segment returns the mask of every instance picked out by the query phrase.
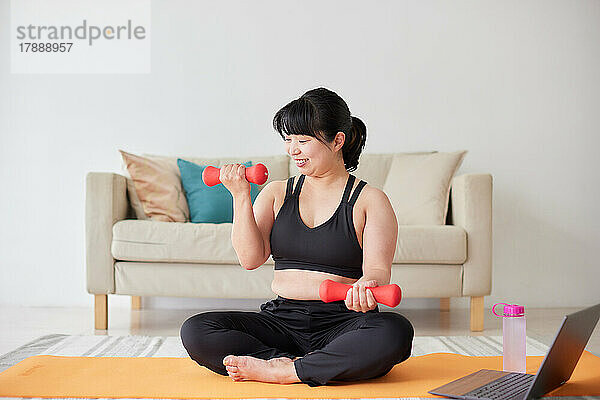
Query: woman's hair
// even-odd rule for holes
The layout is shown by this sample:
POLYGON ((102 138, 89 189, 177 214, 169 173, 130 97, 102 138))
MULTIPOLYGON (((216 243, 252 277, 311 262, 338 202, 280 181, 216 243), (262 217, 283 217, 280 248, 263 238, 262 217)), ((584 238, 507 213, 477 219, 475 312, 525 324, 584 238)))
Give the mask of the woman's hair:
POLYGON ((345 133, 345 141, 341 151, 346 170, 353 171, 358 167, 359 157, 364 147, 366 140, 366 126, 359 118, 352 116, 345 101, 334 92, 325 88, 317 88, 308 91, 299 98, 288 103, 275 114, 273 121, 274 128, 284 139, 284 135, 304 135, 314 137, 323 143, 332 143, 337 133, 341 131, 345 133))

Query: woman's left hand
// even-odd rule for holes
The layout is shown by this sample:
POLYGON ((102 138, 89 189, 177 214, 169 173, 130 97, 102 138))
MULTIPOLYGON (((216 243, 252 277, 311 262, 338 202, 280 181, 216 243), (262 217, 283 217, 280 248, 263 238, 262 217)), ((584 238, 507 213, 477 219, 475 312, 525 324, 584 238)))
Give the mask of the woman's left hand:
POLYGON ((378 285, 376 280, 355 282, 352 288, 348 289, 347 295, 345 301, 346 307, 350 310, 364 313, 374 309, 377 307, 377 303, 371 291, 366 289, 366 287, 377 287, 378 285))

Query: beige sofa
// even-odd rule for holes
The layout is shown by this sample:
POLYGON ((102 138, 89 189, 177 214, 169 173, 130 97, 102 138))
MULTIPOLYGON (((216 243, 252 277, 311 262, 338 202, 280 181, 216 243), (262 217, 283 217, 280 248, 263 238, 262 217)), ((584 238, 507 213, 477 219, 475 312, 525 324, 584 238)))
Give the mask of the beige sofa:
MULTIPOLYGON (((132 308, 140 309, 142 296, 202 297, 207 298, 258 298, 269 299, 275 296, 271 289, 273 270, 272 256, 263 266, 254 270, 245 270, 239 263, 231 242, 231 224, 206 224, 167 222, 137 219, 130 203, 127 188, 128 177, 113 172, 88 172, 86 179, 86 253, 87 291, 95 296, 95 329, 108 329, 108 294, 132 295, 132 308)), ((452 178, 449 210, 446 225, 400 225, 395 256, 393 261, 391 283, 396 283, 402 288, 403 298, 440 298, 440 310, 448 311, 450 297, 470 296, 471 331, 483 331, 483 296, 491 293, 492 211, 492 177, 488 174, 463 174, 452 178)), ((381 190, 387 179, 395 179, 387 176, 394 154, 362 154, 359 168, 351 173, 381 190)), ((245 157, 244 160, 263 163, 269 167, 269 180, 283 180, 299 174, 295 165, 287 155, 260 157, 245 157)), ((191 161, 216 166, 239 161, 239 159, 187 159, 191 161)))

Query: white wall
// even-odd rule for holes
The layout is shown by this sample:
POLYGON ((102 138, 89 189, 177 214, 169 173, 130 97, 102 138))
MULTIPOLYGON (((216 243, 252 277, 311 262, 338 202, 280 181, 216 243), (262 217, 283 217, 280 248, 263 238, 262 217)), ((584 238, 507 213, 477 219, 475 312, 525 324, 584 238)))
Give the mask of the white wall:
MULTIPOLYGON (((494 178, 494 267, 492 296, 486 297, 486 306, 498 301, 522 303, 530 307, 585 306, 600 301, 598 253, 600 208, 598 159, 600 112, 600 1, 325 1, 152 1, 152 74, 140 75, 21 75, 9 73, 9 0, 0 0, 0 157, 2 189, 0 199, 3 220, 0 226, 0 304, 36 306, 92 306, 93 298, 85 290, 84 217, 85 174, 90 171, 120 171, 119 147, 132 152, 200 156, 282 154, 283 146, 270 124, 276 110, 308 89, 323 85, 339 93, 369 128, 365 153, 469 149, 460 172, 490 172, 494 178)), ((203 299, 153 298, 145 307, 196 307, 203 299)), ((438 307, 436 299, 403 302, 405 307, 438 307)), ((129 297, 110 296, 110 306, 129 306, 129 297)), ((453 306, 467 306, 466 299, 453 299, 453 306)))

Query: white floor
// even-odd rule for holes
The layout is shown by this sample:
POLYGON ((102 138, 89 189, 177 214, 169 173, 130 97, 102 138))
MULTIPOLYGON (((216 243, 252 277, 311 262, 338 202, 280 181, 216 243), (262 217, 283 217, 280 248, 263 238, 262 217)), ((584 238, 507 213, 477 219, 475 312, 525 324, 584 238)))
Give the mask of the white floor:
MULTIPOLYGON (((40 336, 51 334, 124 335, 178 336, 180 327, 187 318, 200 312, 212 310, 210 308, 193 310, 150 309, 134 310, 109 306, 109 330, 94 330, 94 310, 90 308, 9 307, 0 305, 0 355, 16 348, 40 336)), ((469 309, 451 309, 448 313, 430 309, 420 310, 404 310, 396 308, 395 311, 402 313, 414 324, 416 336, 502 335, 502 320, 486 312, 483 332, 469 332, 469 309)), ((548 309, 529 309, 527 313, 527 335, 550 346, 564 315, 579 310, 578 308, 552 308, 548 309)), ((597 326, 588 344, 587 350, 600 356, 600 328, 597 326)), ((250 311, 258 311, 254 304, 250 307, 236 309, 250 311)), ((380 311, 390 311, 388 307, 382 306, 380 311)))

